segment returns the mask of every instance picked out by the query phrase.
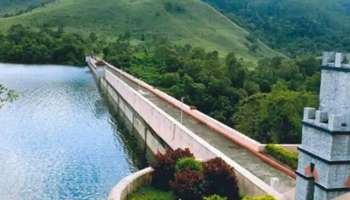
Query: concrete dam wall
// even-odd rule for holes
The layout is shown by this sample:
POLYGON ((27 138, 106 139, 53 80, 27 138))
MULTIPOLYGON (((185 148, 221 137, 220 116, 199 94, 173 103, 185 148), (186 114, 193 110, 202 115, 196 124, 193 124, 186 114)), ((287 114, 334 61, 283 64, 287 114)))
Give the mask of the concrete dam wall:
MULTIPOLYGON (((216 157, 220 157, 235 169, 241 193, 247 195, 254 195, 269 194, 278 199, 293 199, 287 196, 293 188, 295 183, 294 179, 266 164, 263 160, 247 154, 251 151, 259 152, 261 148, 261 144, 241 134, 197 111, 190 108, 173 98, 163 93, 156 94, 160 92, 147 84, 103 61, 104 66, 96 66, 96 60, 87 56, 86 60, 91 70, 110 98, 130 123, 133 128, 153 153, 162 152, 167 148, 175 149, 178 148, 189 148, 198 159, 205 160, 216 157), (235 137, 243 145, 250 149, 237 156, 237 162, 230 156, 230 152, 220 149, 212 144, 216 143, 217 138, 221 139, 224 138, 225 142, 232 143, 228 137, 235 137), (203 123, 189 125, 181 122, 176 116, 181 114, 181 110, 187 115, 197 114, 197 118, 203 118, 203 123), (203 126, 211 130, 220 129, 221 132, 228 134, 227 137, 222 135, 213 137, 209 140, 198 134, 193 127, 199 127, 198 131, 203 132, 207 131, 203 126), (238 163, 239 159, 248 159, 253 165, 261 165, 262 170, 253 173, 240 163, 238 163), (267 177, 266 173, 271 173, 274 179, 276 175, 282 183, 277 185, 271 185, 271 178, 267 177), (166 103, 163 102, 166 97, 166 103), (283 184, 283 188, 279 186, 283 184)), ((259 166, 254 167, 261 168, 259 166)))

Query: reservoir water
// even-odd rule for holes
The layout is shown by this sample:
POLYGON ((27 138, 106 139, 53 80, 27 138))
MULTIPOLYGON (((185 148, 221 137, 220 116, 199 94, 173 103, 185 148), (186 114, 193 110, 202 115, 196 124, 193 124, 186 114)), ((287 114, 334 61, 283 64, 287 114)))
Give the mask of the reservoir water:
POLYGON ((20 97, 14 102, 7 104, 0 109, 0 199, 11 200, 91 200, 107 199, 108 193, 119 180, 134 171, 143 164, 143 158, 137 151, 137 145, 133 137, 122 131, 121 124, 115 119, 98 91, 95 81, 87 68, 82 68, 62 66, 33 66, 0 64, 0 84, 15 90, 20 97))

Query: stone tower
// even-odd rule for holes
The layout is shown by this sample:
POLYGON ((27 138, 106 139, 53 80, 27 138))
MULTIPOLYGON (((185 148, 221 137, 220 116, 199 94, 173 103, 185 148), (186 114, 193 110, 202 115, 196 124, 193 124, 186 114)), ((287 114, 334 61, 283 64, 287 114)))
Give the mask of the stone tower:
POLYGON ((318 110, 314 108, 304 108, 302 144, 299 148, 299 162, 297 172, 297 177, 296 200, 328 200, 350 191, 350 55, 346 54, 330 52, 326 52, 323 56, 321 71, 320 106, 318 110))

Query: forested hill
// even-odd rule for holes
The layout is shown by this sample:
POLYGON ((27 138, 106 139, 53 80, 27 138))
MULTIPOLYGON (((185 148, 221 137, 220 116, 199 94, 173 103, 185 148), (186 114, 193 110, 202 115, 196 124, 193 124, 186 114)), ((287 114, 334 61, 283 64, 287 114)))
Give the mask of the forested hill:
POLYGON ((5 16, 17 14, 30 10, 43 5, 50 2, 54 1, 55 0, 0 0, 0 16, 5 16))
MULTIPOLYGON (((179 99, 184 97, 187 104, 196 106, 199 110, 263 143, 299 143, 301 139, 301 124, 304 107, 317 107, 320 78, 319 67, 321 62, 316 56, 303 54, 295 58, 282 56, 257 40, 255 36, 227 18, 201 0, 56 0, 53 2, 10 17, 0 17, 0 62, 19 63, 41 63, 79 65, 84 65, 84 55, 92 53, 99 55, 114 65, 119 67, 179 99), (239 57, 257 61, 259 57, 276 55, 276 57, 259 59, 252 71, 250 65, 239 57), (234 51, 226 55, 222 52, 234 51)), ((274 13, 279 1, 275 1, 276 5, 270 4, 271 9, 267 8, 260 23, 251 18, 254 23, 240 20, 241 24, 254 30, 272 44, 288 52, 289 48, 298 52, 303 47, 317 51, 328 49, 335 49, 332 45, 346 47, 346 32, 340 30, 332 32, 330 27, 348 27, 338 21, 328 22, 329 28, 301 19, 301 25, 292 20, 286 26, 282 21, 288 19, 279 14, 281 22, 272 17, 268 22, 269 11, 274 13), (265 24, 268 27, 274 23, 278 24, 263 32, 265 24), (319 38, 314 37, 313 33, 318 31, 319 38), (335 40, 327 40, 328 37, 335 37, 335 40), (317 42, 318 38, 328 42, 317 42), (324 33, 317 28, 327 29, 324 33), (344 34, 340 38, 336 34, 344 34), (308 31, 295 31, 299 29, 308 31)), ((271 2, 271 0, 258 1, 249 0, 250 3, 258 5, 271 2)), ((230 10, 236 4, 220 4, 220 6, 230 10)), ((236 0, 240 6, 245 5, 246 1, 236 0)), ((246 13, 252 13, 249 5, 246 13)), ((235 20, 240 19, 236 16, 231 17, 235 20)), ((287 16, 299 16, 286 13, 287 16)), ((322 24, 326 22, 320 17, 322 24)), ((231 3, 227 0, 222 3, 231 3)), ((282 6, 282 10, 287 8, 282 6)))
POLYGON ((150 1, 138 0, 58 0, 46 5, 12 17, 0 18, 0 30, 7 30, 11 25, 20 24, 33 27, 46 26, 62 26, 68 31, 72 31, 87 35, 91 32, 96 32, 99 36, 112 37, 127 33, 131 35, 134 39, 143 41, 156 37, 162 37, 167 38, 171 41, 180 44, 188 43, 194 46, 204 47, 209 50, 217 50, 221 52, 226 53, 233 51, 239 56, 254 61, 260 57, 270 57, 278 54, 261 42, 250 36, 249 32, 239 26, 231 21, 212 7, 200 0, 154 0, 150 1))
POLYGON ((348 0, 252 0, 204 0, 220 10, 227 16, 234 21, 238 22, 251 31, 259 38, 263 40, 272 47, 282 50, 284 53, 292 55, 302 54, 306 52, 317 53, 324 50, 335 50, 350 51, 350 1, 348 0))

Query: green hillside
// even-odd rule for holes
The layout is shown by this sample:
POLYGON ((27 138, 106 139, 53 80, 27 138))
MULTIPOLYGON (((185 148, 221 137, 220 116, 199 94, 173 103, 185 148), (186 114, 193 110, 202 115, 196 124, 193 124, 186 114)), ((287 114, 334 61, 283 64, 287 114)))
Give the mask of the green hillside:
POLYGON ((320 51, 327 50, 333 50, 350 51, 350 0, 255 0, 204 0, 220 10, 228 17, 255 33, 255 36, 261 39, 274 48, 279 49, 286 53, 296 54, 313 53, 320 54, 320 51))
POLYGON ((195 46, 199 46, 204 47, 210 50, 218 50, 225 53, 233 51, 240 56, 254 61, 259 57, 277 55, 277 53, 262 43, 250 37, 248 32, 236 24, 229 20, 207 4, 199 0, 106 0, 102 1, 98 0, 58 0, 43 7, 38 8, 21 15, 8 18, 0 18, 0 30, 7 30, 11 25, 19 23, 35 27, 43 25, 54 26, 63 25, 66 30, 87 34, 91 32, 95 32, 100 35, 108 37, 114 37, 120 34, 127 32, 137 39, 143 38, 148 39, 161 36, 168 38, 172 41, 180 44, 189 43, 195 46))

